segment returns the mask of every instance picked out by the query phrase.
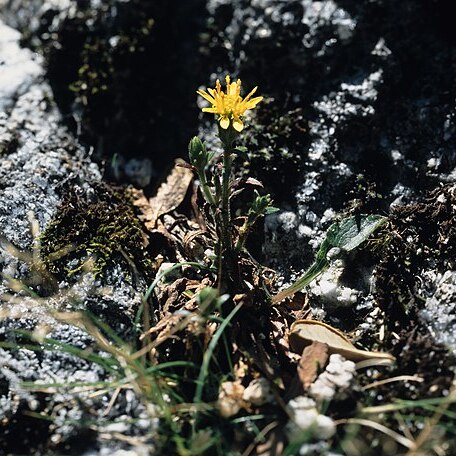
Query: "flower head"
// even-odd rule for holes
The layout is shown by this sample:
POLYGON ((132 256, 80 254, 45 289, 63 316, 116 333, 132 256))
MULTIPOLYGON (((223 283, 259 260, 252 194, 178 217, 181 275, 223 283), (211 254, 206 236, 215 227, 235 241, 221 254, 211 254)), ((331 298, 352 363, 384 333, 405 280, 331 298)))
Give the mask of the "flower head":
POLYGON ((217 80, 215 89, 208 88, 206 92, 198 89, 197 93, 211 104, 211 107, 203 108, 203 112, 213 113, 217 115, 221 128, 228 129, 231 122, 235 130, 239 132, 243 129, 244 125, 241 118, 247 110, 253 109, 264 97, 259 97, 251 98, 258 88, 256 86, 244 99, 240 96, 241 82, 239 79, 235 82, 231 82, 228 74, 226 77, 226 92, 222 91, 221 85, 219 80, 217 80))

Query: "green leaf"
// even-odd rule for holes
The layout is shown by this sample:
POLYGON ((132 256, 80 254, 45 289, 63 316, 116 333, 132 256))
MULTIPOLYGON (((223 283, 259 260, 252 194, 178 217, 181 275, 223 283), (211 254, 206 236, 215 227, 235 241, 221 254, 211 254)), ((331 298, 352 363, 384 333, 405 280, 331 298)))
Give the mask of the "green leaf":
POLYGON ((268 206, 270 207, 267 207, 265 212, 267 216, 268 215, 278 212, 279 210, 280 212, 280 208, 272 206, 268 206))
POLYGON ((380 226, 386 221, 386 218, 378 215, 360 215, 347 218, 338 223, 334 223, 328 230, 326 238, 331 248, 336 247, 340 248, 346 251, 351 251, 362 243, 380 226))
POLYGON ((339 248, 346 251, 351 251, 362 243, 388 219, 379 215, 358 215, 349 217, 339 222, 332 224, 328 230, 327 234, 318 251, 313 265, 308 269, 304 275, 288 288, 280 292, 276 295, 272 297, 272 302, 277 303, 299 291, 306 287, 309 283, 328 268, 330 263, 327 257, 329 251, 333 248, 339 248))

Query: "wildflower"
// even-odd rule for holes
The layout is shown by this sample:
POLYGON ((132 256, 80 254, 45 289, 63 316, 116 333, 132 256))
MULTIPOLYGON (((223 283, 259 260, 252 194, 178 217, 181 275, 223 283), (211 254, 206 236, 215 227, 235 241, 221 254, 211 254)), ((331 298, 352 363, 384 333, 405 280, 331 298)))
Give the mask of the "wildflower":
POLYGON ((244 99, 240 96, 241 82, 239 79, 235 82, 231 82, 228 74, 226 77, 226 93, 222 91, 221 85, 219 80, 217 80, 215 89, 208 88, 206 92, 198 89, 197 93, 211 104, 211 107, 203 108, 203 112, 207 112, 217 114, 221 129, 228 129, 231 123, 234 129, 239 132, 245 127, 241 119, 247 110, 255 108, 258 103, 264 98, 260 97, 251 98, 258 88, 256 86, 244 99))

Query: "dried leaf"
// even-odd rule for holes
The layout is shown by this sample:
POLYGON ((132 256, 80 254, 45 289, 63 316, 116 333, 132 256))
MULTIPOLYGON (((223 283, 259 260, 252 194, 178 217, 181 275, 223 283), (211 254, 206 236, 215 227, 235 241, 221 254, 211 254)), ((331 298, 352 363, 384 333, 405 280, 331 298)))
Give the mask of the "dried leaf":
POLYGON ((148 219, 147 215, 150 211, 149 202, 142 189, 137 189, 132 187, 128 187, 128 192, 131 197, 133 201, 133 205, 138 208, 143 215, 139 217, 143 219, 148 219))
POLYGON ((328 345, 328 350, 329 354, 339 353, 347 359, 355 362, 370 359, 374 359, 382 362, 382 364, 387 363, 392 363, 396 360, 393 356, 387 353, 373 352, 357 349, 340 331, 324 323, 313 320, 300 320, 293 323, 290 329, 289 340, 291 348, 298 353, 302 351, 306 346, 312 344, 315 340, 328 345))
POLYGON ((281 307, 286 309, 293 318, 293 321, 299 320, 306 319, 310 316, 311 312, 311 308, 309 303, 309 299, 307 294, 300 292, 298 292, 282 303, 281 302, 281 307))
POLYGON ((242 178, 239 178, 234 181, 231 185, 232 189, 236 189, 244 185, 251 185, 255 187, 257 187, 264 188, 263 184, 258 180, 254 178, 250 177, 244 178, 246 177, 242 178))
POLYGON ((184 199, 187 193, 190 184, 193 178, 193 172, 188 168, 181 166, 182 161, 176 160, 175 165, 165 182, 161 184, 155 196, 149 200, 150 210, 147 214, 146 228, 151 229, 156 228, 157 221, 162 215, 167 214, 178 207, 184 199))
POLYGON ((328 358, 328 344, 317 341, 313 341, 310 345, 305 347, 298 365, 297 374, 305 390, 314 382, 318 375, 318 371, 322 369, 326 365, 328 358))

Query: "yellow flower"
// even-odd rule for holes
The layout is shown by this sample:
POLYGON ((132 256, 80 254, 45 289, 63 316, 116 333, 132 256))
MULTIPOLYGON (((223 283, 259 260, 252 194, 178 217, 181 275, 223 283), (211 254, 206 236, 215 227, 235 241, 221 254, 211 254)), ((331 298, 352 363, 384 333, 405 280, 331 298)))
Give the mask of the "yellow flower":
POLYGON ((264 97, 259 97, 251 98, 258 88, 256 86, 244 99, 240 96, 241 82, 239 79, 235 82, 230 82, 230 78, 227 74, 226 79, 226 93, 222 91, 220 81, 217 79, 215 89, 209 88, 206 92, 200 89, 196 92, 213 106, 207 108, 203 108, 202 111, 216 114, 220 123, 221 128, 228 129, 231 122, 235 130, 240 132, 244 126, 241 118, 247 110, 253 109, 264 97))

